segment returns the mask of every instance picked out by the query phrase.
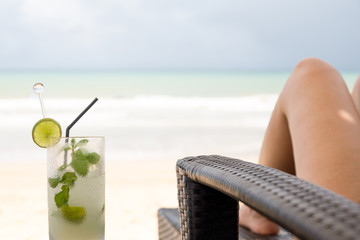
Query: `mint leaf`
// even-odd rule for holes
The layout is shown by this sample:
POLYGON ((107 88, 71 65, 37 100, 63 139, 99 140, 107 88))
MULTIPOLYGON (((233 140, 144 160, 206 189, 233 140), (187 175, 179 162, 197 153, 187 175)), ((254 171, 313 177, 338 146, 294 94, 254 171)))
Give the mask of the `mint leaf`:
POLYGON ((63 148, 63 151, 67 151, 71 150, 71 147, 69 146, 67 146, 63 148))
POLYGON ((71 140, 71 146, 74 150, 75 146, 74 148, 76 142, 74 138, 71 140))
POLYGON ((74 172, 67 172, 62 176, 62 180, 61 178, 60 183, 64 184, 68 186, 69 186, 69 187, 74 185, 74 183, 77 179, 78 178, 74 172))
POLYGON ((71 163, 71 165, 76 172, 77 173, 81 176, 86 176, 88 174, 89 170, 89 164, 88 160, 84 159, 74 158, 71 163))
POLYGON ((68 164, 65 164, 61 166, 58 168, 58 172, 59 170, 60 172, 64 170, 68 167, 68 164))
POLYGON ((67 204, 69 200, 69 186, 63 185, 61 189, 62 189, 62 191, 56 194, 54 198, 56 205, 59 208, 67 204))
POLYGON ((89 163, 93 164, 97 164, 98 163, 100 159, 100 155, 95 152, 93 152, 88 154, 87 153, 86 158, 89 162, 89 163))
POLYGON ((77 143, 75 144, 74 148, 82 146, 89 142, 89 140, 87 139, 83 139, 81 140, 77 143))
POLYGON ((81 176, 85 176, 88 174, 89 170, 89 162, 87 159, 87 154, 83 153, 83 149, 79 149, 74 152, 73 157, 71 164, 71 165, 77 173, 81 176))
POLYGON ((86 154, 82 152, 84 151, 81 149, 79 149, 75 151, 73 155, 73 161, 74 159, 77 160, 86 160, 86 154))
POLYGON ((56 188, 59 182, 60 178, 58 177, 56 178, 48 178, 48 180, 50 187, 55 188, 56 188))

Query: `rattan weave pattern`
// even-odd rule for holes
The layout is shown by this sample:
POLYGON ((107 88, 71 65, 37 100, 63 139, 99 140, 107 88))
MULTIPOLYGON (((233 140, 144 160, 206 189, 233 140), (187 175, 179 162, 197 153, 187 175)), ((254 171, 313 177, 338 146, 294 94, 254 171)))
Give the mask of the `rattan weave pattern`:
POLYGON ((178 191, 179 211, 181 223, 181 233, 182 239, 237 239, 238 234, 237 230, 238 220, 238 201, 215 190, 195 182, 190 179, 179 170, 178 175, 178 191), (224 228, 229 229, 228 231, 223 231, 224 228))
MULTIPOLYGON (((245 203, 281 225, 286 229, 302 239, 328 240, 333 239, 358 239, 360 235, 360 206, 318 186, 277 170, 235 159, 213 155, 209 156, 189 157, 178 161, 177 164, 179 205, 182 231, 182 239, 237 239, 237 237, 215 238, 195 238, 191 236, 198 236, 197 229, 193 229, 193 224, 188 222, 193 218, 188 214, 199 214, 192 202, 193 190, 187 190, 189 183, 208 186, 209 188, 200 187, 195 190, 197 195, 201 195, 200 191, 210 192, 210 197, 206 196, 196 197, 196 204, 202 206, 213 200, 215 195, 220 200, 219 191, 227 201, 216 203, 224 208, 219 210, 231 215, 230 211, 237 211, 227 196, 245 203), (213 188, 218 191, 211 192, 213 188)), ((205 220, 208 216, 200 215, 196 222, 204 228, 212 228, 208 226, 209 220, 205 220)), ((223 232, 232 231, 233 226, 231 222, 230 227, 222 226, 223 232)))
MULTIPOLYGON (((160 208, 158 211, 158 226, 159 240, 180 240, 180 219, 179 212, 177 208, 160 208)), ((239 226, 239 235, 238 240, 255 240, 253 239, 260 240, 294 240, 293 236, 289 233, 281 229, 278 235, 272 236, 259 235, 254 233, 243 227, 239 226)))

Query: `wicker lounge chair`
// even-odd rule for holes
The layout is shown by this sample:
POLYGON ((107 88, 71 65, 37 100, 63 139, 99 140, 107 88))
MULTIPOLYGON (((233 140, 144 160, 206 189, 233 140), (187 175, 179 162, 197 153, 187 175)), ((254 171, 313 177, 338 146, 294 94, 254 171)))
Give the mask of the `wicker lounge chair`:
MULTIPOLYGON (((238 229, 238 201, 245 203, 277 223, 287 231, 302 239, 328 240, 335 239, 360 239, 360 206, 332 192, 283 172, 259 165, 235 159, 215 155, 209 156, 189 157, 178 161, 176 169, 177 173, 178 188, 179 210, 169 209, 160 209, 158 213, 159 229, 159 240, 182 239, 196 240, 201 239, 211 240, 234 239, 276 239, 272 237, 260 237, 242 228, 238 229)), ((281 232, 280 239, 293 238, 287 233, 281 232)))

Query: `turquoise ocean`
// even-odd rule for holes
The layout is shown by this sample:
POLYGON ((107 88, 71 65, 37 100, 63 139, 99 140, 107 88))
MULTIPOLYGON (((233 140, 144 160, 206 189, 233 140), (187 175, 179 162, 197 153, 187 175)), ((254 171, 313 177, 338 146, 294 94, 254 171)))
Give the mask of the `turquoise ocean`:
MULTIPOLYGON (((258 155, 264 133, 276 100, 290 72, 239 72, 235 71, 221 72, 130 72, 108 71, 9 71, 0 73, 0 130, 2 134, 0 149, 2 153, 1 162, 46 161, 46 150, 38 148, 32 141, 31 134, 32 127, 42 116, 38 96, 32 92, 32 86, 39 81, 46 86, 43 95, 47 116, 58 120, 64 130, 95 97, 100 99, 94 106, 71 130, 71 136, 89 136, 100 135, 106 137, 106 159, 110 161, 126 161, 149 160, 173 161, 189 155, 218 154, 255 161, 258 155)), ((353 72, 342 72, 343 76, 351 89, 358 74, 353 72)))

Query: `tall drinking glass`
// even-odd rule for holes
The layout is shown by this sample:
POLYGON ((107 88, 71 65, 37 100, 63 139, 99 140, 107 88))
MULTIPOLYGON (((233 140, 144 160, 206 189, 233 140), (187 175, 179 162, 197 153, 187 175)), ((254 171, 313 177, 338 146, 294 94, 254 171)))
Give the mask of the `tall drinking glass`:
POLYGON ((47 152, 48 170, 48 207, 49 229, 49 236, 50 240, 103 240, 105 229, 105 153, 104 149, 105 141, 104 137, 67 137, 58 139, 58 143, 48 148, 47 152))

